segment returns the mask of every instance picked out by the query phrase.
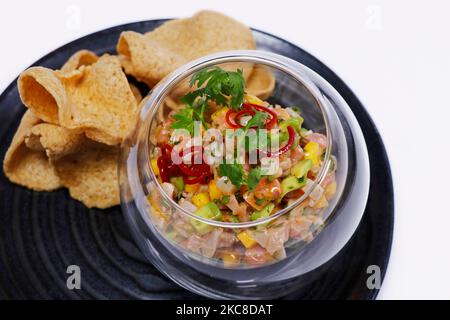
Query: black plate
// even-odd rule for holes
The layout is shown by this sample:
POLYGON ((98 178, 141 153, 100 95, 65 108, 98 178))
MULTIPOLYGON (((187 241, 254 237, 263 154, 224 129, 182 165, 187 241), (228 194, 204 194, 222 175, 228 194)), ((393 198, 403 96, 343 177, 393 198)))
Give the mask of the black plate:
MULTIPOLYGON (((10 183, 1 171, 0 177, 0 299, 99 299, 106 298, 127 299, 131 298, 162 299, 194 299, 199 297, 181 288, 160 274, 151 264, 146 261, 133 242, 119 207, 106 210, 89 210, 80 203, 70 198, 66 190, 51 192, 35 192, 10 183), (66 286, 67 266, 74 264, 80 265, 83 287, 79 290, 69 291, 66 286)), ((327 272, 312 284, 289 296, 290 299, 374 299, 379 290, 369 290, 366 285, 367 266, 374 264, 380 266, 383 278, 388 264, 392 239, 394 214, 393 189, 389 163, 382 141, 374 124, 359 100, 340 78, 321 62, 300 48, 284 40, 255 29, 254 34, 259 48, 281 54, 301 62, 316 71, 338 90, 355 114, 363 131, 369 150, 371 177, 370 194, 366 210, 360 226, 350 242, 327 266, 327 272)), ((127 30, 142 32, 148 31, 162 24, 166 20, 154 20, 118 26, 91 34, 55 50, 34 64, 58 69, 71 54, 80 49, 89 49, 97 53, 114 52, 120 32, 127 30)), ((0 97, 0 158, 3 158, 25 108, 20 101, 15 80, 7 88, 0 97)))

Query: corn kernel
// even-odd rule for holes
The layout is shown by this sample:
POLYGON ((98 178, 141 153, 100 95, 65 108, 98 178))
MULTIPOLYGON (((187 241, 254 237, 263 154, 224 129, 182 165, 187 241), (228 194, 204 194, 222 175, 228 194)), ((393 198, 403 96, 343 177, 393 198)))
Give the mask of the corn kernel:
POLYGON ((252 247, 257 243, 255 239, 253 239, 247 231, 243 231, 237 235, 237 237, 245 247, 246 248, 248 249, 252 247))
POLYGON ((199 185, 198 183, 196 184, 185 184, 184 189, 184 191, 191 193, 191 192, 195 192, 199 189, 199 185))
POLYGON ((249 94, 245 94, 244 98, 248 103, 260 105, 264 104, 264 101, 263 101, 257 97, 253 95, 249 94))
POLYGON ((157 164, 157 159, 152 159, 151 161, 151 165, 153 170, 155 174, 155 175, 159 176, 160 174, 159 168, 157 164))
POLYGON ((321 149, 318 143, 313 141, 311 141, 307 143, 304 148, 305 154, 305 159, 310 159, 313 161, 314 165, 318 165, 320 161, 321 149))
POLYGON ((232 253, 223 253, 221 257, 223 262, 224 266, 230 267, 231 266, 235 266, 239 263, 239 259, 237 255, 232 253))
POLYGON ((211 119, 215 122, 217 122, 217 121, 222 115, 225 116, 225 114, 230 110, 226 107, 224 107, 220 109, 215 112, 211 115, 211 119))
POLYGON ((211 180, 209 183, 209 193, 211 200, 220 199, 222 195, 222 194, 221 190, 217 187, 217 181, 215 180, 211 180))
POLYGON ((206 205, 207 204, 211 201, 209 196, 208 193, 204 192, 196 194, 192 197, 192 203, 198 208, 200 208, 206 205))
POLYGON ((160 218, 164 218, 164 217, 161 211, 160 212, 160 207, 158 203, 152 195, 148 195, 147 198, 149 203, 151 207, 151 208, 150 212, 155 216, 160 218))

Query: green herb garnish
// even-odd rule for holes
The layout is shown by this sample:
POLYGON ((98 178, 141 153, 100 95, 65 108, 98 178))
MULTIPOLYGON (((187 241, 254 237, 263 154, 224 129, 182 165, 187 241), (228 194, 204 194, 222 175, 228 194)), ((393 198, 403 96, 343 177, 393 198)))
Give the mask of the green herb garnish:
POLYGON ((261 179, 261 167, 254 167, 250 172, 247 179, 247 184, 249 188, 250 192, 251 190, 252 192, 261 179))
POLYGON ((226 205, 228 204, 230 200, 230 196, 229 195, 225 195, 221 197, 220 202, 222 205, 226 205))
POLYGON ((173 129, 184 129, 188 130, 191 135, 194 135, 194 127, 195 121, 201 122, 205 128, 209 128, 204 118, 204 111, 206 110, 207 104, 205 101, 200 101, 195 101, 192 105, 186 105, 186 107, 179 110, 173 117, 176 121, 169 126, 173 129))
POLYGON ((263 127, 268 116, 268 114, 264 112, 257 111, 253 117, 248 121, 244 128, 243 129, 245 133, 249 128, 254 127, 260 128, 263 127))
POLYGON ((208 101, 213 101, 221 105, 228 105, 236 110, 240 108, 242 104, 244 95, 245 81, 242 70, 232 71, 226 71, 217 67, 201 70, 193 75, 189 83, 191 87, 197 84, 197 89, 185 95, 179 100, 187 106, 176 113, 173 117, 176 121, 170 125, 172 129, 187 129, 192 136, 194 132, 194 121, 201 121, 204 127, 209 128, 204 118, 204 113, 208 106, 208 101))
POLYGON ((258 205, 262 205, 266 203, 268 201, 264 199, 265 198, 261 199, 255 197, 255 203, 258 205))
POLYGON ((219 165, 218 170, 219 175, 228 177, 232 184, 239 188, 245 183, 244 175, 244 171, 242 165, 240 164, 235 163, 231 164, 224 163, 219 165))
POLYGON ((194 129, 194 125, 193 108, 187 107, 186 108, 180 109, 177 113, 173 115, 173 117, 176 121, 169 126, 173 129, 185 129, 189 131, 191 135, 193 135, 194 129))
POLYGON ((232 71, 227 71, 217 67, 202 70, 194 74, 189 83, 192 88, 195 84, 199 88, 187 94, 182 98, 182 103, 191 104, 199 98, 213 101, 221 105, 228 105, 236 110, 240 108, 242 104, 244 96, 245 81, 242 70, 232 71), (229 99, 227 104, 228 97, 229 99))
POLYGON ((256 186, 262 178, 262 172, 261 167, 252 168, 247 178, 245 175, 242 165, 237 163, 229 164, 224 163, 219 165, 218 172, 220 176, 224 176, 228 177, 232 184, 239 188, 243 185, 248 185, 250 191, 253 191, 256 186))

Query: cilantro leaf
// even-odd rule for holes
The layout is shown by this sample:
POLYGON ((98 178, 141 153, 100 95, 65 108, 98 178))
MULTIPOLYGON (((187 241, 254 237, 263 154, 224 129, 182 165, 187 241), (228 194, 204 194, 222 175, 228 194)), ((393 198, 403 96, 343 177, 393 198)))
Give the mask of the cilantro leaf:
POLYGON ((245 82, 243 75, 242 70, 232 71, 226 71, 217 67, 201 70, 193 75, 188 84, 192 87, 197 84, 198 89, 184 95, 180 100, 186 107, 177 112, 174 116, 175 121, 171 126, 172 129, 187 129, 193 136, 194 126, 194 121, 201 121, 204 127, 209 128, 204 118, 204 113, 208 106, 208 101, 213 101, 221 105, 227 105, 228 102, 231 107, 236 109, 240 107, 243 101, 245 82))
POLYGON ((187 104, 186 107, 178 111, 173 117, 176 121, 169 126, 173 129, 187 129, 192 136, 194 133, 194 121, 200 121, 207 130, 208 126, 204 118, 204 112, 207 107, 207 102, 203 99, 199 98, 192 102, 192 104, 187 104))
POLYGON ((227 71, 217 67, 201 70, 193 75, 189 83, 192 88, 196 83, 199 88, 187 94, 185 100, 192 102, 199 97, 203 97, 207 100, 211 100, 221 105, 228 105, 235 109, 239 109, 242 104, 244 95, 245 79, 244 79, 242 70, 238 69, 237 71, 227 71), (227 104, 228 96, 229 98, 228 104, 227 104))
POLYGON ((223 163, 224 164, 220 164, 218 168, 218 172, 220 176, 225 176, 229 178, 232 184, 239 188, 245 183, 244 178, 244 171, 242 165, 240 164, 235 163, 231 164, 223 163))
POLYGON ((194 121, 193 116, 194 110, 193 108, 185 107, 187 108, 180 109, 177 113, 173 115, 175 122, 171 124, 170 128, 175 129, 184 129, 188 130, 191 134, 192 136, 194 129, 194 121))
POLYGON ((261 176, 262 172, 261 167, 254 167, 250 172, 247 179, 247 183, 250 191, 253 191, 254 189, 261 179, 261 176))
POLYGON ((208 128, 208 124, 206 122, 204 118, 204 113, 208 105, 207 106, 207 102, 205 99, 199 98, 193 102, 192 107, 194 110, 194 120, 197 121, 201 121, 203 125, 206 129, 208 128))
POLYGON ((230 96, 230 106, 236 110, 240 108, 242 104, 244 96, 244 92, 245 82, 243 75, 242 70, 238 70, 237 72, 231 72, 227 73, 228 77, 228 81, 224 89, 225 94, 230 96))
POLYGON ((257 111, 253 117, 249 120, 243 129, 245 131, 252 127, 256 127, 260 128, 264 126, 265 120, 267 119, 268 115, 267 113, 263 112, 257 111))

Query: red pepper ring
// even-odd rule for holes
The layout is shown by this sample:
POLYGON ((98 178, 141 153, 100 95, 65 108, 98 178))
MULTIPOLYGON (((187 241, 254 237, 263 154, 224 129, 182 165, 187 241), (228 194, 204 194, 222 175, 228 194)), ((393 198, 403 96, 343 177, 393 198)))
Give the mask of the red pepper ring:
POLYGON ((295 135, 295 131, 293 127, 291 126, 287 126, 287 130, 289 135, 288 141, 285 145, 275 152, 268 151, 267 153, 266 153, 262 151, 258 151, 260 152, 268 157, 277 157, 287 152, 292 146, 294 141, 295 135))
POLYGON ((231 116, 237 112, 232 109, 230 109, 226 114, 226 121, 227 123, 231 128, 238 129, 242 127, 241 125, 234 123, 234 121, 231 121, 231 116))
POLYGON ((201 152, 203 151, 203 147, 201 146, 190 146, 192 147, 181 150, 178 152, 175 150, 171 150, 170 155, 173 161, 174 159, 176 162, 181 161, 181 158, 189 154, 197 152, 201 152))
POLYGON ((274 111, 269 108, 259 105, 248 103, 244 103, 243 106, 244 108, 248 108, 252 107, 256 109, 257 110, 262 111, 268 113, 271 117, 271 118, 266 124, 266 128, 269 130, 273 128, 276 124, 278 120, 278 116, 277 115, 274 111))
POLYGON ((240 111, 235 114, 234 119, 235 123, 240 125, 241 126, 239 127, 243 127, 240 123, 240 119, 245 115, 249 115, 253 116, 255 115, 255 111, 251 109, 247 108, 240 111))
POLYGON ((160 176, 163 182, 167 182, 169 179, 167 175, 166 169, 167 167, 165 163, 165 160, 164 156, 159 156, 157 160, 157 165, 159 169, 160 176))
POLYGON ((159 169, 160 173, 160 176, 163 182, 168 182, 172 176, 176 176, 180 175, 180 171, 178 167, 175 165, 173 163, 168 155, 161 155, 157 160, 157 165, 159 169))
POLYGON ((172 151, 173 147, 170 145, 166 143, 161 149, 162 154, 165 155, 170 155, 170 154, 172 151))
POLYGON ((184 150, 182 150, 177 154, 172 152, 173 148, 171 145, 167 144, 162 147, 162 155, 157 159, 157 163, 160 173, 161 180, 164 182, 169 182, 171 177, 182 175, 186 184, 207 183, 211 180, 211 173, 209 165, 205 162, 198 164, 193 164, 189 166, 183 163, 176 165, 173 161, 172 157, 177 156, 179 157, 183 155, 192 154, 191 160, 195 155, 195 153, 200 152, 203 158, 203 147, 199 146, 193 146, 184 150))
MULTIPOLYGON (((189 166, 183 162, 181 162, 179 166, 181 170, 185 175, 190 176, 198 177, 199 176, 205 171, 205 167, 203 166, 207 163, 204 162, 200 164, 197 164, 193 163, 189 166)), ((199 146, 191 146, 191 148, 183 150, 181 150, 177 156, 184 157, 184 153, 186 152, 186 155, 191 153, 191 163, 195 155, 196 152, 201 152, 202 156, 202 161, 204 161, 203 156, 203 147, 199 146)), ((209 166, 207 166, 208 168, 209 170, 209 166)))
POLYGON ((268 120, 265 125, 268 130, 272 129, 276 124, 278 120, 277 114, 273 111, 266 107, 254 104, 248 103, 243 103, 243 110, 237 112, 232 109, 229 110, 226 115, 226 121, 228 125, 232 128, 237 129, 244 127, 238 123, 238 122, 242 116, 249 114, 253 116, 255 113, 254 109, 268 113, 270 116, 269 122, 268 120), (231 118, 233 114, 235 115, 233 120, 233 122, 231 118))
POLYGON ((204 164, 199 165, 195 165, 191 167, 190 167, 183 163, 182 162, 179 166, 180 170, 182 171, 184 175, 188 176, 192 176, 197 177, 203 174, 207 168, 209 171, 209 167, 208 165, 204 166, 204 164))
POLYGON ((209 172, 205 172, 198 176, 193 178, 189 178, 185 176, 183 178, 185 184, 193 184, 200 183, 205 184, 209 182, 210 178, 210 174, 209 172))

